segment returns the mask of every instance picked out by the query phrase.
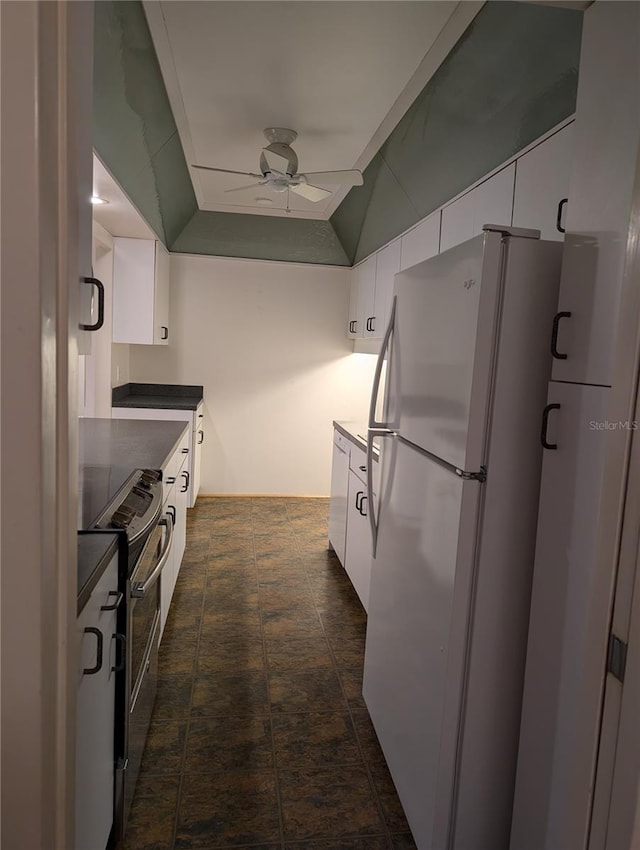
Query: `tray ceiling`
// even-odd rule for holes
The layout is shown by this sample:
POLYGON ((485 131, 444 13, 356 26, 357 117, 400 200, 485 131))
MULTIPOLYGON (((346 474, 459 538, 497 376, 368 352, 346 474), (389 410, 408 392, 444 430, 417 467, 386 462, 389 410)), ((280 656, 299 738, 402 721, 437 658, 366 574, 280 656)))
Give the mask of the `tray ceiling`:
MULTIPOLYGON (((299 172, 365 168, 433 71, 433 57, 426 58, 437 39, 436 52, 449 50, 460 35, 461 25, 446 26, 459 3, 393 0, 389 2, 317 2, 236 0, 232 2, 191 2, 187 0, 146 0, 144 8, 187 162, 240 171, 259 171, 259 154, 266 143, 262 129, 275 126, 294 128, 300 136, 293 145, 299 159, 299 172)), ((251 178, 189 170, 200 210, 286 216, 287 193, 275 193, 264 187, 226 195, 225 190, 255 182, 251 178)), ((290 216, 327 220, 349 190, 322 183, 333 194, 318 204, 289 193, 290 216)))

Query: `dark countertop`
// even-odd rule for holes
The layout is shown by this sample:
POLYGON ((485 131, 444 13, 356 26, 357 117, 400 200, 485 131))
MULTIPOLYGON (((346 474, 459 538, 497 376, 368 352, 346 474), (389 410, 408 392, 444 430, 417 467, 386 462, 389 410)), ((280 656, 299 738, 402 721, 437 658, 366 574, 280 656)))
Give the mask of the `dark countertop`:
POLYGON ((78 543, 78 580, 77 613, 80 614, 87 602, 93 590, 112 558, 118 551, 119 543, 121 535, 117 532, 99 532, 80 532, 77 537, 78 543))
POLYGON ((176 448, 189 423, 175 421, 105 419, 80 418, 79 423, 79 480, 78 529, 89 529, 114 496, 136 469, 160 469, 176 448))
POLYGON ((170 409, 189 410, 196 410, 198 405, 203 399, 203 386, 197 385, 186 385, 129 383, 112 389, 112 407, 170 409))

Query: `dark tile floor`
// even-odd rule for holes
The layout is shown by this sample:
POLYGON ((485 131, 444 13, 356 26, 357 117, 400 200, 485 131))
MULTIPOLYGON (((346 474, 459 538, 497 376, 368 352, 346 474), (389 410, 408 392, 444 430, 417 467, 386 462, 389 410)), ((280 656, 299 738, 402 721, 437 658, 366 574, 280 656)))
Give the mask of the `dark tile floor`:
POLYGON ((327 499, 212 498, 200 500, 188 519, 187 548, 161 646, 158 695, 127 832, 126 850, 228 850, 238 847, 259 850, 416 850, 361 694, 366 616, 339 562, 327 549, 327 499))

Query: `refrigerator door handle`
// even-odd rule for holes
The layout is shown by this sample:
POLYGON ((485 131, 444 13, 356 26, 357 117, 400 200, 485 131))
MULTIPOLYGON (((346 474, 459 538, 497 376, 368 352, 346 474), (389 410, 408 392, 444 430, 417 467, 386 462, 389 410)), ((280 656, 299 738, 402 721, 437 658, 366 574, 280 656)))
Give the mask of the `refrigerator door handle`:
MULTIPOLYGON (((395 295, 393 298, 389 322, 382 343, 381 349, 378 356, 373 382, 369 414, 369 428, 389 428, 385 423, 376 420, 376 409, 379 391, 383 363, 390 341, 393 332, 395 320, 396 302, 397 298, 395 295)), ((373 468, 369 465, 369 469, 373 468)))
POLYGON ((367 491, 361 502, 361 506, 366 498, 368 507, 365 516, 368 516, 371 531, 372 543, 372 555, 375 559, 377 549, 378 533, 378 518, 376 515, 375 502, 373 490, 374 449, 373 440, 375 436, 384 437, 394 437, 397 435, 387 429, 369 429, 367 436, 367 468, 368 472, 366 477, 367 491))

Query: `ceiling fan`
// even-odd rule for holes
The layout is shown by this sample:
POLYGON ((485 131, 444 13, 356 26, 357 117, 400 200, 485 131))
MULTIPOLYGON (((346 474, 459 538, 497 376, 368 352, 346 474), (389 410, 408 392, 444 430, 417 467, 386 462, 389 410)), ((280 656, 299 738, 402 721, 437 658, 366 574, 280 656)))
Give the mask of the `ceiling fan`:
POLYGON ((298 157, 290 145, 297 137, 297 131, 284 128, 267 128, 263 132, 269 144, 262 149, 259 163, 260 173, 242 172, 193 164, 196 169, 256 178, 258 182, 247 185, 225 190, 227 192, 236 192, 251 189, 257 186, 266 186, 273 191, 282 192, 289 190, 312 202, 319 202, 332 194, 327 190, 312 184, 310 180, 350 186, 358 186, 363 184, 362 173, 358 170, 350 170, 302 173, 298 173, 298 157))

